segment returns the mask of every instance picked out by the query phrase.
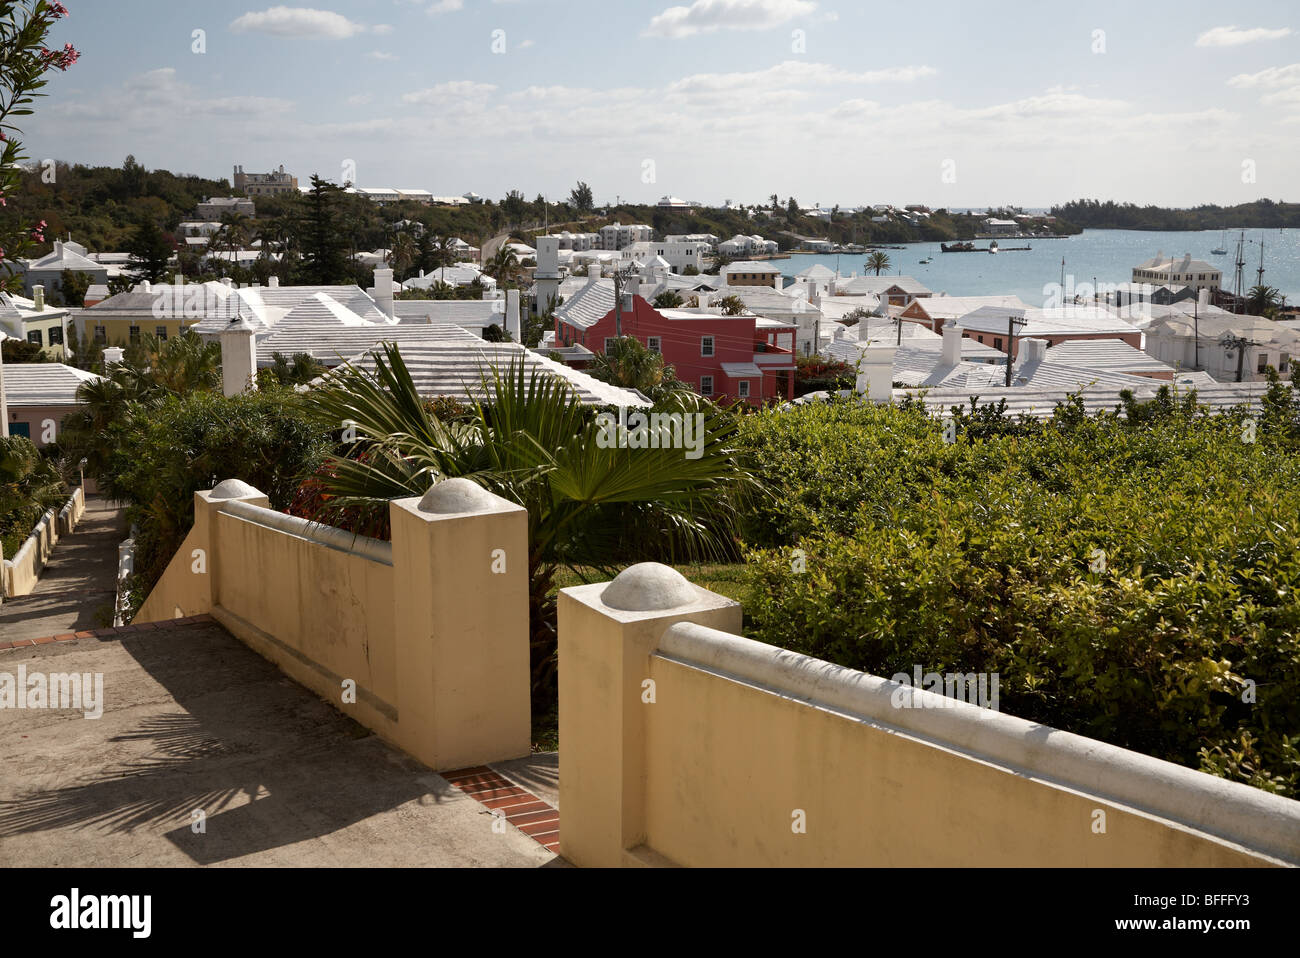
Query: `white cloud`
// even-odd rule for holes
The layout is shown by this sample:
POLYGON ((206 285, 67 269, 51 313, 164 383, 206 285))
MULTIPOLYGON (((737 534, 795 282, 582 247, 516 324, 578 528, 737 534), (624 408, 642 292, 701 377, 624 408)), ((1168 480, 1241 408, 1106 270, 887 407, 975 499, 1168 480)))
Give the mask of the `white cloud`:
POLYGON ((384 51, 375 50, 366 55, 370 58, 383 61, 395 61, 399 59, 398 55, 384 51))
POLYGON ((1274 89, 1286 87, 1296 84, 1300 84, 1300 63, 1279 67, 1272 67, 1253 74, 1240 74, 1230 78, 1227 82, 1229 86, 1246 89, 1260 88, 1265 89, 1274 89))
POLYGON ((352 106, 360 106, 369 104, 373 99, 372 94, 356 94, 349 97, 345 100, 345 104, 352 106))
POLYGON ((376 35, 387 35, 392 33, 394 28, 389 24, 377 24, 371 27, 371 32, 376 35))
POLYGON ((1290 35, 1293 31, 1289 28, 1254 28, 1240 29, 1234 25, 1216 27, 1204 32, 1198 36, 1195 45, 1199 47, 1232 47, 1263 40, 1277 39, 1290 35))
POLYGON ((449 81, 424 89, 403 94, 401 98, 403 102, 413 104, 441 105, 462 100, 483 100, 498 88, 494 85, 467 81, 449 81))
POLYGON ((534 46, 535 42, 533 39, 529 38, 530 39, 526 39, 517 45, 517 49, 525 49, 534 46))
POLYGON ((1272 105, 1293 105, 1300 106, 1300 85, 1282 89, 1266 95, 1261 98, 1261 103, 1272 105))
POLYGON ((675 38, 727 30, 761 30, 774 28, 797 17, 811 15, 818 5, 810 0, 696 0, 689 6, 669 7, 652 18, 645 32, 646 35, 675 38))
POLYGON ((451 12, 455 12, 463 9, 463 0, 435 0, 427 9, 428 14, 434 15, 451 12))
POLYGON ((791 60, 760 71, 702 74, 695 74, 670 83, 666 89, 667 95, 678 98, 725 93, 736 93, 753 96, 760 93, 789 92, 790 87, 841 84, 851 85, 890 82, 906 83, 937 74, 937 70, 928 66, 913 66, 891 67, 862 72, 845 70, 825 64, 791 60))
POLYGON ((247 12, 231 23, 230 28, 235 33, 259 32, 282 37, 323 36, 345 39, 365 31, 365 26, 354 22, 339 14, 329 11, 300 7, 276 6, 260 12, 247 12))

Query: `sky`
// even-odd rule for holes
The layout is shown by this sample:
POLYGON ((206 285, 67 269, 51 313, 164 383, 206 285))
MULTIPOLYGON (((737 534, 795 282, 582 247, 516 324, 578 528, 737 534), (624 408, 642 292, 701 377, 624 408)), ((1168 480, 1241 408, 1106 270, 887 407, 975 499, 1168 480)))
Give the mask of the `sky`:
POLYGON ((83 56, 66 74, 55 75, 23 130, 29 157, 118 167, 128 153, 149 168, 230 178, 236 164, 253 173, 284 166, 305 184, 311 174, 359 185, 501 198, 510 190, 562 199, 579 179, 591 185, 597 202, 653 202, 666 194, 711 205, 795 196, 802 205, 924 204, 959 208, 1011 204, 1034 209, 1082 197, 1171 206, 1300 199, 1300 6, 1292 0, 1162 4, 932 0, 890 3, 807 0, 357 0, 290 5, 231 0, 64 0, 72 15, 57 25, 51 40, 75 45, 83 56))

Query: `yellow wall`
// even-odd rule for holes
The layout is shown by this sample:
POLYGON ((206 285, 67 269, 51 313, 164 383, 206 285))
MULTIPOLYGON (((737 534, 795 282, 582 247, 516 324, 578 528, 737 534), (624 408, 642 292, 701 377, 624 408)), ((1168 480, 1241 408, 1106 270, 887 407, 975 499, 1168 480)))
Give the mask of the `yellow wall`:
POLYGON ((1030 778, 908 734, 815 707, 655 655, 648 672, 657 685, 657 706, 647 710, 646 779, 647 845, 678 864, 697 866, 870 866, 874 867, 1065 866, 1236 866, 1262 863, 1259 856, 1116 804, 1030 778), (1095 811, 1105 811, 1105 834, 1093 832, 1095 811), (806 833, 794 832, 796 809, 804 812, 806 833))
POLYGON ((94 316, 93 309, 81 316, 82 328, 78 334, 89 340, 93 340, 96 326, 105 326, 106 345, 128 345, 130 341, 130 327, 137 324, 140 328, 141 339, 146 335, 153 335, 158 327, 165 327, 169 339, 179 336, 183 328, 195 325, 199 321, 195 319, 186 320, 143 318, 126 319, 98 317, 94 316))
POLYGON ((990 710, 924 693, 923 698, 944 708, 899 708, 891 682, 735 636, 741 609, 651 562, 624 571, 616 582, 650 584, 640 589, 597 584, 561 590, 559 605, 561 854, 584 866, 883 866, 1148 867, 1300 864, 1300 802, 990 710), (626 597, 634 596, 645 611, 627 611, 626 597))

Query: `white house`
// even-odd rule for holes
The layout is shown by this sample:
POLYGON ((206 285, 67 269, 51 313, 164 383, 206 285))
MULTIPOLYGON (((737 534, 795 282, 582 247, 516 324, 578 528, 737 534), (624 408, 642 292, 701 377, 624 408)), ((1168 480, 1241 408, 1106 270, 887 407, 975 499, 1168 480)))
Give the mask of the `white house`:
POLYGON ((703 264, 703 256, 706 248, 703 244, 694 242, 674 242, 665 240, 657 242, 642 241, 630 244, 622 250, 623 258, 643 265, 658 258, 663 260, 673 272, 682 273, 688 265, 700 271, 703 264))
POLYGON ((1222 271, 1212 264, 1199 260, 1193 260, 1189 252, 1180 259, 1168 258, 1160 250, 1156 256, 1135 266, 1132 271, 1132 282, 1160 285, 1186 285, 1198 292, 1202 289, 1218 290, 1222 285, 1222 271))

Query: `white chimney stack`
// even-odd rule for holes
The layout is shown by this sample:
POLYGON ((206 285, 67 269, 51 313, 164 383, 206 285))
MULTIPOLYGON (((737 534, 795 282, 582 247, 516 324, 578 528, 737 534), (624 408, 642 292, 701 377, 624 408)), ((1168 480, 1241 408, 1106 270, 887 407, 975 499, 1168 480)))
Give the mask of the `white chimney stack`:
POLYGON ((961 342, 963 338, 962 330, 956 324, 954 320, 949 319, 942 329, 942 365, 949 366, 955 366, 960 362, 961 354, 961 342))
POLYGON ((280 287, 280 277, 273 275, 269 277, 268 283, 268 287, 275 289, 280 287))
POLYGON ((587 285, 591 285, 601 278, 601 267, 599 263, 593 263, 588 266, 588 281, 587 285))
POLYGON ((227 398, 256 388, 256 356, 254 346, 254 328, 241 317, 235 317, 220 334, 223 393, 227 398))
POLYGON ((1198 304, 1202 306, 1208 306, 1210 303, 1210 289, 1207 287, 1201 289, 1198 293, 1198 304))
POLYGON ((514 342, 522 343, 523 338, 522 333, 520 309, 520 289, 512 288, 506 291, 506 314, 504 320, 505 331, 509 332, 514 342))
POLYGON ((863 349, 857 377, 857 391, 865 396, 871 402, 889 403, 892 399, 893 368, 896 346, 892 345, 873 345, 863 349))
POLYGON ((106 347, 103 351, 103 357, 105 372, 107 372, 109 366, 116 365, 122 363, 124 356, 124 349, 120 347, 106 347))
POLYGON ((1024 363, 1037 363, 1043 361, 1048 344, 1046 340, 1035 338, 1028 338, 1021 341, 1022 350, 1019 355, 1024 363))
POLYGON ((395 317, 393 282, 393 269, 381 267, 374 270, 374 289, 372 295, 377 305, 384 314, 391 319, 395 317))
POLYGON ((35 311, 43 311, 45 307, 44 290, 44 285, 37 284, 32 287, 33 295, 33 307, 35 311))

